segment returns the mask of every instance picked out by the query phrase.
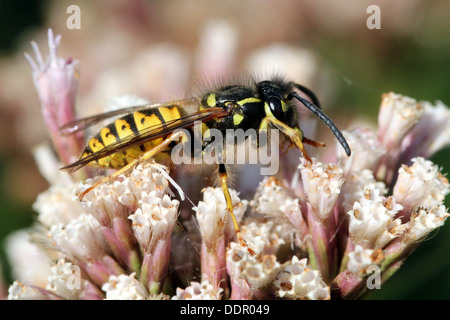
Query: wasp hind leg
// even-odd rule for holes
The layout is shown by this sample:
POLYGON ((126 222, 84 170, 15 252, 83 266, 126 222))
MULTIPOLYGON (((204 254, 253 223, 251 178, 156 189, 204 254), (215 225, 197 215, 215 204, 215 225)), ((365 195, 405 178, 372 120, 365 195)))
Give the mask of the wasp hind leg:
POLYGON ((103 178, 94 183, 93 185, 82 192, 79 196, 80 201, 82 201, 86 194, 102 184, 107 182, 116 178, 131 168, 140 163, 147 161, 162 151, 170 145, 173 141, 177 141, 183 133, 181 131, 171 135, 171 136, 165 139, 159 144, 153 148, 143 153, 137 158, 131 161, 126 165, 120 169, 116 171, 110 175, 103 178))
MULTIPOLYGON (((324 143, 311 140, 303 136, 302 141, 303 144, 307 144, 316 147, 326 147, 326 145, 324 143)), ((306 152, 306 150, 303 145, 300 149, 304 157, 308 162, 312 162, 312 161, 306 152)))
POLYGON ((250 255, 254 256, 256 253, 250 248, 248 246, 244 238, 241 233, 238 223, 235 216, 233 212, 233 206, 231 196, 227 184, 228 176, 225 165, 224 163, 219 163, 219 174, 221 186, 224 194, 227 207, 229 213, 230 213, 233 223, 236 235, 242 247, 246 247, 250 255))

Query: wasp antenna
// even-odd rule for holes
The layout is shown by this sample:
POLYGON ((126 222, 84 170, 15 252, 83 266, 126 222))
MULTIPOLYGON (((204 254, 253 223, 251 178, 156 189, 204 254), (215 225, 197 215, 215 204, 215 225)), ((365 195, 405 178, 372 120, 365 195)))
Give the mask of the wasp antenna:
MULTIPOLYGON (((298 100, 317 116, 320 120, 326 124, 335 136, 346 152, 347 156, 351 156, 351 151, 349 145, 340 131, 337 127, 332 121, 326 114, 322 112, 322 110, 307 100, 303 98, 296 92, 292 92, 292 93, 288 95, 288 99, 290 100, 294 98, 298 100)), ((295 85, 298 86, 300 85, 295 85)))
POLYGON ((293 86, 304 93, 308 96, 309 96, 315 106, 320 109, 321 107, 318 99, 316 95, 309 89, 299 84, 292 82, 291 82, 293 86))

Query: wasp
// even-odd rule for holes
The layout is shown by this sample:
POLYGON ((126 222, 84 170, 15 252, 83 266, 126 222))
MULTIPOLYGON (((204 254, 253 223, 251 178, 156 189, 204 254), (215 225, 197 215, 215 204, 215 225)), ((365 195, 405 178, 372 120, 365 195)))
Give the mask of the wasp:
MULTIPOLYGON (((161 161, 170 157, 170 152, 177 143, 187 143, 178 129, 192 130, 195 125, 201 123, 203 132, 208 129, 216 129, 225 134, 226 129, 254 129, 258 131, 265 130, 278 129, 284 137, 299 149, 306 160, 312 162, 305 149, 304 144, 323 148, 325 144, 305 138, 299 124, 298 103, 302 104, 320 119, 330 129, 350 157, 351 151, 343 135, 329 117, 321 109, 316 95, 309 89, 296 83, 278 79, 255 82, 248 85, 227 85, 206 93, 202 96, 163 103, 129 107, 73 121, 61 127, 62 132, 67 134, 83 130, 108 118, 117 117, 110 124, 100 129, 96 135, 89 139, 86 147, 78 161, 62 168, 74 171, 87 165, 92 166, 117 169, 114 173, 98 181, 79 195, 80 200, 94 188, 117 177, 139 163, 153 159, 161 161), (300 92, 310 98, 302 98, 300 92)), ((233 212, 233 207, 227 181, 228 177, 226 164, 219 160, 218 167, 220 182, 225 197, 227 208, 231 216, 238 239, 242 245, 246 245, 233 212)), ((209 141, 204 141, 202 147, 206 148, 209 141)))

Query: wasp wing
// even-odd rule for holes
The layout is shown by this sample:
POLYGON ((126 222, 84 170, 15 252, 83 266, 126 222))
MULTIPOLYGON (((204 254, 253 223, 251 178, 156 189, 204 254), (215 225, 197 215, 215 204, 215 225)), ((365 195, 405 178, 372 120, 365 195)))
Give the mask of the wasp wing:
POLYGON ((134 106, 124 108, 103 113, 79 119, 76 119, 65 124, 59 128, 60 133, 66 136, 86 129, 100 122, 110 118, 128 114, 135 111, 152 108, 166 107, 179 106, 182 108, 193 104, 197 102, 198 104, 198 98, 190 98, 188 99, 179 100, 166 103, 159 103, 146 105, 134 106))
POLYGON ((98 151, 88 155, 71 164, 60 169, 68 169, 71 173, 92 162, 110 155, 130 148, 134 146, 166 136, 178 129, 186 129, 194 126, 196 122, 206 122, 216 118, 221 118, 228 115, 230 112, 223 109, 224 108, 214 107, 198 111, 179 118, 168 121, 167 122, 152 126, 140 131, 136 134, 129 135, 113 143, 98 151))

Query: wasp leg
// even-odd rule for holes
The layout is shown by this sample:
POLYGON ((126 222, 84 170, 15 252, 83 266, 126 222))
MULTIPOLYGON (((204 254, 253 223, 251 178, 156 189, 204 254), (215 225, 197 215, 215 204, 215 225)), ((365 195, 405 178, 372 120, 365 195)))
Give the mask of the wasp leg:
POLYGON ((309 139, 305 137, 303 137, 302 141, 303 143, 311 145, 315 147, 326 147, 326 144, 312 140, 309 139))
POLYGON ((95 188, 104 183, 116 178, 120 175, 139 163, 147 161, 154 156, 162 151, 169 146, 171 142, 178 140, 183 133, 180 131, 173 134, 169 137, 163 140, 160 144, 149 150, 143 153, 137 158, 131 161, 126 165, 120 169, 110 175, 99 180, 80 194, 79 196, 80 202, 84 197, 84 196, 95 188))
POLYGON ((309 157, 303 144, 303 142, 309 144, 313 143, 316 144, 320 144, 320 143, 308 139, 303 136, 303 133, 299 127, 292 128, 288 126, 276 118, 267 116, 262 121, 260 128, 267 128, 271 124, 277 128, 289 138, 297 147, 301 152, 303 156, 308 162, 312 162, 311 158, 309 157))
POLYGON ((327 146, 323 143, 311 140, 303 136, 302 137, 302 143, 298 145, 299 148, 302 153, 304 158, 309 162, 311 163, 312 161, 308 154, 307 154, 304 144, 308 144, 313 146, 316 147, 323 147, 327 146))
POLYGON ((248 246, 245 240, 242 235, 237 221, 233 212, 233 208, 231 196, 227 185, 228 175, 226 171, 226 169, 225 164, 221 163, 219 165, 219 171, 221 186, 225 197, 227 208, 231 216, 233 223, 236 235, 242 247, 247 247, 248 253, 253 256, 257 254, 250 248, 248 246))

